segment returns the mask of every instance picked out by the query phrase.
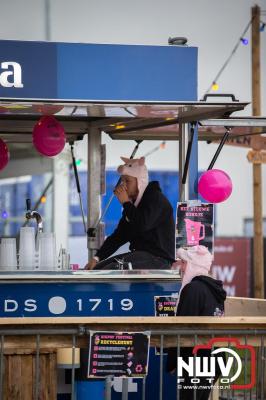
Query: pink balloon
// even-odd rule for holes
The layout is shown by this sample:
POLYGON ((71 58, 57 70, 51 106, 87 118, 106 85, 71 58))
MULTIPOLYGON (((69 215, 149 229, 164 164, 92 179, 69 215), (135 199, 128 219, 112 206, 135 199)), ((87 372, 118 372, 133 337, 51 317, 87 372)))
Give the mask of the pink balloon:
POLYGON ((10 156, 7 145, 6 144, 1 138, 0 140, 0 170, 4 169, 8 163, 10 156))
POLYGON ((52 116, 43 116, 37 123, 34 127, 33 132, 33 143, 38 152, 43 155, 51 157, 56 155, 60 153, 63 149, 65 145, 66 141, 65 132, 63 126, 52 116))
POLYGON ((200 195, 207 201, 213 203, 219 203, 224 201, 231 195, 232 189, 232 183, 231 179, 228 174, 221 170, 217 169, 213 169, 205 172, 200 176, 198 184, 198 190, 200 195))

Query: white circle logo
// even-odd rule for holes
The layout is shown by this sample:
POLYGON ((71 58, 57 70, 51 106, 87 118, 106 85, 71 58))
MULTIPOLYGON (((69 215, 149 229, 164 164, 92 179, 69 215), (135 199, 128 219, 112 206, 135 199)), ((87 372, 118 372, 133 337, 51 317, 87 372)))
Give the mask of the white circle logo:
POLYGON ((57 296, 50 298, 48 305, 49 311, 53 314, 61 314, 65 312, 66 308, 66 301, 63 297, 57 296))
POLYGON ((240 357, 237 352, 229 348, 219 348, 217 349, 212 351, 212 354, 217 354, 222 352, 226 352, 232 355, 234 357, 228 357, 227 364, 228 362, 227 367, 229 364, 229 371, 227 371, 226 375, 228 375, 231 368, 235 357, 237 364, 237 370, 233 377, 230 378, 230 382, 234 382, 239 376, 241 374, 242 366, 242 362, 240 357))

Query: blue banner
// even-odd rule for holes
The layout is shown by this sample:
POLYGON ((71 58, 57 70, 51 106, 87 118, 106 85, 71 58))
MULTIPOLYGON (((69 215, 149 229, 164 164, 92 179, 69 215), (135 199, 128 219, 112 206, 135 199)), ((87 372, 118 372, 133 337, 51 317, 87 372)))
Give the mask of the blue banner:
POLYGON ((0 98, 17 98, 30 99, 34 98, 47 99, 57 99, 57 47, 56 43, 34 42, 0 41, 0 98))
POLYGON ((149 101, 167 102, 180 101, 197 101, 197 48, 183 46, 159 46, 61 43, 10 41, 2 40, 0 44, 0 98, 7 98, 92 101, 134 101, 138 102, 149 101))

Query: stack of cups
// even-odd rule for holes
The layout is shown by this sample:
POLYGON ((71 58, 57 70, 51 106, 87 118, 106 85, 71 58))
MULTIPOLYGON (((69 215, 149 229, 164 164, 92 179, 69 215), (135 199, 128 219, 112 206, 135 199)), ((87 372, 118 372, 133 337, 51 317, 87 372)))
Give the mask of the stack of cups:
POLYGON ((1 239, 0 250, 0 270, 8 271, 17 270, 17 262, 16 243, 16 239, 14 238, 3 238, 1 239))
POLYGON ((24 227, 20 228, 20 234, 19 255, 19 269, 24 270, 34 270, 35 268, 35 231, 34 227, 24 227))
POLYGON ((40 233, 39 236, 39 269, 42 270, 54 270, 56 265, 56 244, 55 237, 54 233, 40 233))

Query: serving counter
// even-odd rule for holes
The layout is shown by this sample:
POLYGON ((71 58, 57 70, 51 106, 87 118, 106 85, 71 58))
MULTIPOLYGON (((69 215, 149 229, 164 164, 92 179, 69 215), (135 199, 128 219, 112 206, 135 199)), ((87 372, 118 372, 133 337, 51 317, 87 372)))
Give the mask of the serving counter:
POLYGON ((81 271, 17 271, 0 273, 0 317, 45 317, 98 316, 154 316, 154 296, 175 296, 181 285, 180 277, 177 271, 173 270, 96 271, 79 270, 81 271))

